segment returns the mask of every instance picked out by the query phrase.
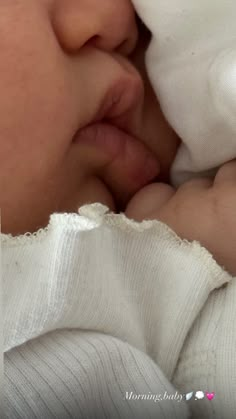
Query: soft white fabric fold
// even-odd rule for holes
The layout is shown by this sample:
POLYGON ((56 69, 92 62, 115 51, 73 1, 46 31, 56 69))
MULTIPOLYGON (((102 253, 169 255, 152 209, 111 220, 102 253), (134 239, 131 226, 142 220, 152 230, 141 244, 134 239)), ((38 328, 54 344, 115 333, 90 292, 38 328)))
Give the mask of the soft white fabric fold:
MULTIPOLYGON (((27 400, 29 393, 35 402, 38 393, 35 388, 37 376, 43 374, 43 381, 48 384, 53 370, 58 377, 53 386, 59 405, 64 410, 67 402, 59 396, 65 376, 63 369, 58 368, 57 351, 62 349, 60 339, 67 339, 67 350, 71 351, 73 369, 84 366, 87 376, 93 381, 92 365, 82 360, 80 345, 75 346, 76 338, 84 348, 84 353, 88 353, 90 345, 97 347, 99 364, 98 381, 103 379, 113 386, 117 379, 121 387, 116 396, 120 401, 125 389, 124 381, 117 377, 119 367, 109 359, 115 341, 118 346, 122 363, 129 364, 130 390, 135 391, 135 383, 139 381, 138 390, 149 388, 150 393, 161 394, 165 390, 174 394, 175 390, 170 383, 175 379, 182 392, 188 391, 181 379, 181 369, 175 377, 176 366, 181 358, 186 339, 190 336, 198 317, 204 308, 212 293, 220 293, 223 285, 229 283, 233 278, 219 267, 209 253, 197 243, 182 242, 168 227, 158 221, 147 221, 136 223, 120 214, 107 213, 108 208, 98 204, 81 207, 80 214, 53 214, 48 227, 35 235, 16 237, 2 236, 3 273, 4 281, 4 349, 6 353, 7 409, 11 418, 17 417, 14 404, 20 388, 27 400), (50 369, 38 367, 41 363, 50 364, 50 369), (151 378, 150 371, 154 368, 156 380, 151 378), (25 378, 26 362, 29 374, 25 378), (98 337, 103 342, 101 348, 98 343, 98 337), (131 352, 135 358, 135 364, 130 357, 131 352), (54 349, 45 351, 51 344, 54 349), (34 376, 30 372, 32 368, 36 371, 34 376)), ((150 404, 150 417, 154 417, 163 409, 162 418, 179 417, 183 419, 187 416, 186 405, 173 401, 150 404)), ((27 418, 33 413, 38 417, 34 407, 22 402, 22 417, 27 418)), ((126 402, 127 415, 132 413, 134 418, 139 408, 137 403, 126 402)), ((90 389, 95 398, 95 405, 101 389, 93 385, 90 389)), ((206 321, 212 318, 212 328, 208 331, 213 334, 215 314, 209 313, 206 321)), ((201 343, 191 348, 190 357, 201 348, 201 343)), ((47 391, 44 402, 49 410, 50 398, 47 391)), ((78 389, 76 400, 85 397, 78 389)), ((215 378, 213 391, 220 385, 215 378)), ((217 352, 218 346, 213 346, 212 350, 217 352)), ((72 385, 68 378, 67 385, 72 385)))
POLYGON ((236 6, 236 0, 133 0, 133 3, 141 17, 153 34, 153 38, 147 54, 147 66, 150 78, 167 120, 178 134, 182 142, 172 168, 172 181, 177 185, 193 177, 214 173, 218 166, 236 157, 236 6))

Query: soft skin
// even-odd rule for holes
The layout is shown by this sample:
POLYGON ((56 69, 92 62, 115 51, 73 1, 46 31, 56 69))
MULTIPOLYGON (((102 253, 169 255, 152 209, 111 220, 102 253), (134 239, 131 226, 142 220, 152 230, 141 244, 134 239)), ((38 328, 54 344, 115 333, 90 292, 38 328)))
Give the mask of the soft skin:
POLYGON ((170 157, 165 164, 166 151, 159 153, 163 129, 171 155, 175 154, 178 142, 177 137, 166 123, 148 82, 142 83, 141 75, 129 62, 132 53, 134 64, 143 71, 144 53, 143 44, 137 45, 138 33, 134 10, 128 0, 111 1, 107 0, 13 0, 0 3, 0 44, 1 50, 0 73, 0 202, 2 218, 2 232, 16 234, 35 230, 47 224, 50 214, 56 211, 77 211, 79 206, 85 203, 100 201, 117 211, 116 202, 120 199, 123 205, 141 188, 160 172, 160 165, 167 174, 170 157), (75 133, 93 120, 106 95, 108 87, 120 77, 141 86, 139 99, 132 109, 132 132, 140 140, 107 154, 98 149, 72 142, 75 133), (145 174, 146 160, 153 155, 153 169, 145 174), (135 176, 139 172, 143 176, 135 176))
POLYGON ((235 227, 236 189, 236 159, 222 166, 218 171, 214 179, 205 178, 199 179, 194 179, 185 183, 176 190, 167 184, 161 183, 153 183, 143 188, 132 198, 127 207, 125 212, 128 217, 140 222, 147 219, 152 220, 156 219, 166 224, 182 238, 191 241, 195 240, 200 242, 203 246, 209 250, 219 264, 234 276, 236 275, 236 240, 235 227))
POLYGON ((158 219, 166 223, 182 237, 191 240, 198 240, 211 251, 215 258, 231 272, 236 273, 235 261, 234 212, 235 204, 235 162, 225 166, 219 171, 213 183, 209 180, 196 180, 182 186, 177 192, 165 184, 154 184, 144 187, 157 176, 164 181, 168 180, 168 172, 180 141, 166 122, 147 77, 144 64, 144 54, 149 41, 149 34, 141 24, 139 37, 134 10, 129 0, 13 0, 0 2, 0 47, 1 51, 0 70, 0 198, 2 232, 16 234, 35 230, 47 224, 50 214, 56 211, 77 211, 78 207, 86 203, 99 201, 118 211, 127 206, 126 215, 140 221, 145 218, 158 219), (125 80, 126 85, 135 85, 139 93, 136 101, 125 117, 136 140, 120 145, 110 145, 106 151, 84 143, 74 143, 73 139, 78 130, 93 122, 112 84, 119 79, 125 80))

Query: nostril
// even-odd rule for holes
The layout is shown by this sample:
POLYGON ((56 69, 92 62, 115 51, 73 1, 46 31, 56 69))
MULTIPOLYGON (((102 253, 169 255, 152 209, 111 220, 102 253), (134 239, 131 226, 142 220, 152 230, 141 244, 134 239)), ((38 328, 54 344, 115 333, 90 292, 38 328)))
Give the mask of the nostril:
POLYGON ((127 52, 125 51, 129 50, 127 48, 127 44, 130 42, 128 42, 129 40, 127 39, 123 41, 118 45, 117 49, 116 47, 116 52, 120 53, 122 55, 126 55, 127 52))
MULTIPOLYGON (((128 38, 124 40, 115 48, 114 52, 115 51, 121 55, 126 56, 130 55, 134 48, 133 45, 134 45, 134 41, 130 41, 132 40, 128 38)), ((86 43, 85 45, 89 46, 93 46, 100 49, 108 51, 108 50, 112 51, 113 49, 112 46, 108 47, 109 46, 104 43, 104 40, 102 36, 98 35, 95 35, 89 39, 86 43)))
POLYGON ((135 50, 138 40, 138 32, 135 31, 129 38, 129 36, 124 40, 116 47, 115 51, 121 55, 125 56, 129 56, 135 50))
POLYGON ((95 35, 89 39, 86 43, 85 45, 90 45, 101 48, 100 44, 101 46, 102 37, 98 35, 95 35))
MULTIPOLYGON (((106 38, 100 35, 94 35, 87 41, 85 45, 87 45, 95 47, 105 51, 111 51, 113 50, 113 46, 109 41, 107 42, 106 38)), ((125 44, 125 42, 122 42, 121 45, 125 44)))

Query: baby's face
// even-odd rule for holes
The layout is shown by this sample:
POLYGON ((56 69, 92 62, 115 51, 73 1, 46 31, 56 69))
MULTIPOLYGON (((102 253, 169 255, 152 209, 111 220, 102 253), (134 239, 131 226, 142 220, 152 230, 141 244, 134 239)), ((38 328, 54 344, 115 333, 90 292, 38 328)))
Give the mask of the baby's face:
POLYGON ((86 202, 96 200, 96 186, 100 187, 102 172, 102 153, 108 152, 112 153, 117 145, 114 136, 114 145, 104 145, 97 132, 103 129, 100 124, 81 135, 76 135, 80 130, 102 118, 110 119, 139 138, 154 152, 160 161, 162 173, 166 173, 175 154, 178 140, 164 120, 154 96, 146 79, 143 66, 144 46, 141 42, 135 50, 138 34, 134 11, 129 0, 12 0, 0 2, 0 93, 0 204, 2 216, 2 231, 16 234, 37 229, 46 225, 50 214, 56 211, 77 211, 78 207, 86 202), (144 75, 145 80, 145 92, 139 74, 129 62, 129 56, 144 75), (131 123, 126 123, 129 116, 131 123))

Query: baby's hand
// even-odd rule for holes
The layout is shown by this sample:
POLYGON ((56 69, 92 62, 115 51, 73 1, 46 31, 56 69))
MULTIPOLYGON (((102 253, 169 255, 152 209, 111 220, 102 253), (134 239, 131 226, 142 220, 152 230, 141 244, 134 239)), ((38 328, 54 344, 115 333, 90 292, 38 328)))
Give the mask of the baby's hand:
POLYGON ((214 180, 208 179, 194 179, 184 184, 176 191, 168 185, 158 183, 149 185, 138 192, 129 203, 126 209, 125 213, 128 217, 140 222, 145 219, 156 219, 165 223, 177 233, 182 238, 190 241, 197 240, 210 251, 218 263, 223 266, 232 274, 236 276, 236 161, 234 160, 222 166, 218 171, 214 180))

